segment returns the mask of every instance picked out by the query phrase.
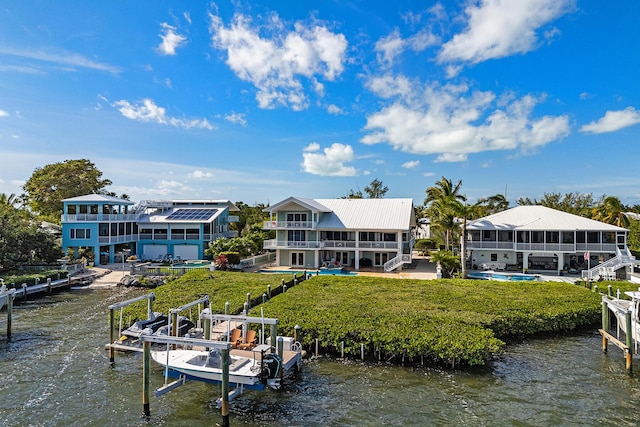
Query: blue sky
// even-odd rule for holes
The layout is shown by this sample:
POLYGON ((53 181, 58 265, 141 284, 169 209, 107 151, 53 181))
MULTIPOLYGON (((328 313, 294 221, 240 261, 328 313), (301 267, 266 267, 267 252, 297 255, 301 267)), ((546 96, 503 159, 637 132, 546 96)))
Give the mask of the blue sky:
POLYGON ((21 194, 21 186, 37 167, 67 159, 89 158, 113 183, 109 190, 130 195, 132 200, 174 198, 228 199, 248 203, 274 203, 290 196, 322 198, 341 197, 378 179, 390 188, 387 197, 412 197, 417 205, 423 202, 426 189, 442 177, 463 181, 462 190, 471 201, 504 192, 512 203, 520 197, 541 198, 545 192, 611 194, 628 204, 640 204, 640 54, 640 8, 635 1, 507 0, 461 1, 344 1, 306 2, 260 1, 210 2, 108 2, 9 0, 0 6, 0 192, 21 194))

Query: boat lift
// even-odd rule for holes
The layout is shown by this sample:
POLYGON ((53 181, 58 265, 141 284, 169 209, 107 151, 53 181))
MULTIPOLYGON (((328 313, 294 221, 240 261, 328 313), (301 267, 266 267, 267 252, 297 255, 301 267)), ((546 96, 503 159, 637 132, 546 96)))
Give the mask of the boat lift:
POLYGON ((626 367, 627 372, 632 373, 633 357, 633 353, 638 354, 640 339, 640 289, 636 292, 625 292, 625 294, 631 297, 631 300, 622 299, 619 288, 615 297, 613 297, 612 286, 609 284, 608 294, 602 294, 602 328, 598 330, 602 337, 602 350, 606 354, 609 341, 615 345, 623 351, 625 355, 626 367), (610 334, 610 312, 616 320, 616 335, 610 334), (621 330, 625 336, 625 341, 621 342, 620 335, 621 330))
MULTIPOLYGON (((217 402, 217 406, 221 409, 222 419, 222 426, 229 426, 229 401, 236 397, 242 393, 242 387, 237 387, 230 392, 229 379, 230 343, 221 341, 213 341, 195 338, 165 336, 143 335, 141 337, 143 349, 143 411, 146 417, 150 417, 150 401, 149 396, 150 392, 151 354, 151 343, 171 345, 192 346, 198 346, 208 348, 215 348, 221 351, 222 357, 222 395, 217 402)), ((178 379, 172 382, 167 384, 168 375, 165 373, 165 385, 155 390, 155 396, 159 397, 185 384, 188 380, 187 376, 181 374, 178 379)))

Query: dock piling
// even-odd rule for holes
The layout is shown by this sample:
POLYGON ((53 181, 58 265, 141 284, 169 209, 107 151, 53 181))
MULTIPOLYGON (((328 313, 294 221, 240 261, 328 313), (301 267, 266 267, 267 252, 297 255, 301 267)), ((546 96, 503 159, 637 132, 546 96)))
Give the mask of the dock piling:
POLYGON ((221 398, 222 400, 221 409, 222 421, 221 425, 224 427, 229 427, 229 368, 230 360, 229 347, 221 350, 222 360, 222 394, 221 398))
POLYGON ((150 387, 150 376, 151 342, 149 341, 143 341, 143 412, 146 417, 150 417, 150 401, 149 397, 150 387))

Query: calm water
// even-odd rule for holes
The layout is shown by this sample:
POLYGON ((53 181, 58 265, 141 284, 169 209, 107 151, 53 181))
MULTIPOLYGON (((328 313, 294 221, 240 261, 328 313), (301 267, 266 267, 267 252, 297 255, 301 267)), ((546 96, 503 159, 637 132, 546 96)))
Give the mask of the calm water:
MULTIPOLYGON (((382 367, 325 360, 306 361, 299 381, 280 392, 248 392, 231 403, 231 425, 260 426, 274 425, 337 426, 345 425, 486 426, 577 426, 594 425, 637 426, 637 404, 640 400, 640 383, 636 377, 625 375, 623 353, 613 346, 608 356, 602 355, 600 338, 594 330, 574 337, 532 340, 511 346, 506 354, 491 366, 476 372, 458 372, 429 368, 382 367)), ((142 364, 140 355, 117 355, 115 368, 110 368, 104 345, 108 338, 108 305, 134 296, 133 291, 117 289, 73 291, 19 305, 14 311, 13 338, 7 343, 4 322, 0 327, 0 426, 187 426, 214 425, 222 419, 214 404, 219 392, 215 386, 193 382, 160 398, 151 397, 151 420, 142 418, 142 364)), ((161 369, 154 367, 152 388, 163 384, 161 369)), ((7 319, 3 311, 0 319, 7 319)))

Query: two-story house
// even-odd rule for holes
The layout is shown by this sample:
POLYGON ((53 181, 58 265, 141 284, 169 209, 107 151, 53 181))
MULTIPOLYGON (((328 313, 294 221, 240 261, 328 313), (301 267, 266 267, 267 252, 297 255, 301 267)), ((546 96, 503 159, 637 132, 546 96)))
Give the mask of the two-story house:
POLYGON ((588 278, 596 278, 602 276, 602 270, 606 268, 610 273, 618 271, 619 278, 628 278, 632 267, 637 262, 626 245, 628 230, 624 228, 542 206, 520 206, 469 222, 467 226, 467 236, 466 247, 471 268, 481 269, 554 270, 558 273, 563 270, 584 271, 583 275, 588 278))
POLYGON ((65 252, 70 249, 77 253, 79 248, 90 248, 93 252, 95 265, 113 263, 116 255, 125 253, 135 255, 140 259, 152 260, 166 258, 189 260, 194 259, 203 259, 205 250, 210 242, 220 237, 236 237, 238 232, 229 230, 229 223, 238 221, 238 217, 228 214, 239 210, 234 204, 227 200, 144 200, 138 203, 110 196, 92 194, 63 200, 62 231, 62 248, 65 252))
POLYGON ((276 250, 276 264, 282 266, 315 269, 325 266, 349 266, 357 270, 365 266, 382 267, 386 271, 391 271, 411 261, 411 254, 413 247, 413 230, 416 221, 412 199, 317 199, 290 197, 265 209, 269 213, 270 219, 264 223, 264 230, 275 230, 276 238, 264 242, 264 249, 276 250))

